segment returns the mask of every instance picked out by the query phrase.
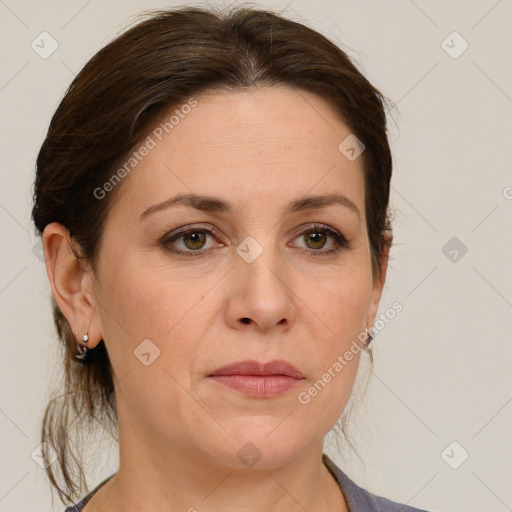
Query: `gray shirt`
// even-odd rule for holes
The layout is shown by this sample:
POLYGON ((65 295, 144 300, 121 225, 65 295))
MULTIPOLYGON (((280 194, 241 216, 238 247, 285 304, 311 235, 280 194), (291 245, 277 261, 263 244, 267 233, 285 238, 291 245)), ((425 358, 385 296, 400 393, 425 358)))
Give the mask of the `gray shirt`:
MULTIPOLYGON (((323 454, 323 460, 324 464, 337 482, 347 502, 348 506, 350 512, 429 512, 423 509, 419 509, 403 504, 395 502, 383 497, 377 496, 362 488, 355 483, 325 454, 323 454)), ((112 475, 104 480, 78 503, 66 508, 64 512, 81 512, 87 503, 99 488, 115 475, 112 475)))

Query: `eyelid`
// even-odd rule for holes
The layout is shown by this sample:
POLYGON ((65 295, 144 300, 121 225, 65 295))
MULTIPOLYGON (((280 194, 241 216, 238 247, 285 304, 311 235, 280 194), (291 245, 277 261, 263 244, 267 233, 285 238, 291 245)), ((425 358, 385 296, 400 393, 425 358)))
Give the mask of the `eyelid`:
POLYGON ((321 223, 315 222, 311 223, 309 223, 299 226, 299 235, 304 233, 305 232, 310 231, 315 229, 322 230, 330 232, 339 236, 343 236, 337 229, 329 225, 321 223))
POLYGON ((198 223, 200 224, 195 224, 188 226, 183 226, 182 228, 178 228, 169 233, 166 234, 164 238, 168 240, 178 236, 179 235, 187 233, 191 231, 197 230, 198 231, 202 230, 206 232, 210 232, 218 237, 220 235, 217 229, 213 226, 209 224, 204 224, 198 223))
MULTIPOLYGON (((161 239, 161 243, 164 247, 178 239, 182 236, 188 233, 196 231, 200 231, 204 232, 208 236, 212 236, 218 240, 221 238, 219 231, 213 226, 209 224, 195 224, 190 226, 185 226, 164 235, 161 239)), ((170 252, 175 252, 178 254, 195 254, 205 253, 209 251, 207 250, 201 249, 196 251, 184 251, 180 250, 172 251, 170 252)), ((225 244, 220 241, 221 245, 225 245, 225 244)))

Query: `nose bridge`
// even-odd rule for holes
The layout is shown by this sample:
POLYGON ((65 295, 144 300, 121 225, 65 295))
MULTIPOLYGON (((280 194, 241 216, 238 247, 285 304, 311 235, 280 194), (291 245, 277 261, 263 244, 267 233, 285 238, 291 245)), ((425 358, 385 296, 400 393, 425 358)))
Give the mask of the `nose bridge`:
POLYGON ((281 260, 281 251, 280 251, 272 231, 264 233, 262 229, 262 232, 254 236, 247 236, 239 245, 236 250, 239 260, 237 264, 241 271, 240 278, 245 280, 246 284, 250 284, 255 290, 261 292, 267 290, 277 292, 286 287, 282 281, 285 281, 284 270, 285 266, 281 260))
POLYGON ((234 310, 239 318, 249 318, 261 327, 269 327, 283 321, 289 322, 294 319, 293 308, 293 293, 288 284, 286 266, 275 238, 275 231, 263 229, 253 235, 247 237, 236 247, 237 257, 233 276, 237 290, 234 296, 237 303, 234 310))

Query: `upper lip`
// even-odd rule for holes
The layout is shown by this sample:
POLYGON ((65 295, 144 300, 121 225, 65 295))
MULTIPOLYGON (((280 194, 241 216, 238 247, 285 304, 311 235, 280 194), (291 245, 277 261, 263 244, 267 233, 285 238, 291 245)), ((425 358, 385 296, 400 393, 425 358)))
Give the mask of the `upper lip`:
POLYGON ((292 377, 298 379, 303 379, 304 375, 295 367, 291 364, 283 360, 275 360, 265 363, 260 362, 253 360, 243 360, 221 367, 212 372, 209 376, 230 375, 250 375, 259 376, 282 375, 292 377))

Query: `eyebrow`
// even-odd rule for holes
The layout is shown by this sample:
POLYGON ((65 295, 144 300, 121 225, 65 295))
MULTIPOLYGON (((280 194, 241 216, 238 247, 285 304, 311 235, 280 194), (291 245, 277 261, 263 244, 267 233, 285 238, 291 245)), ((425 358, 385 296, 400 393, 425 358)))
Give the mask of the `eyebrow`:
MULTIPOLYGON (((149 207, 139 216, 139 222, 143 220, 153 213, 173 207, 182 206, 187 206, 202 211, 210 213, 220 213, 231 214, 235 211, 230 203, 215 197, 203 195, 191 194, 179 194, 173 197, 149 207)), ((337 193, 332 193, 321 195, 306 195, 292 201, 287 207, 285 213, 288 214, 300 211, 320 209, 335 204, 341 205, 357 215, 359 221, 360 219, 360 213, 358 208, 353 201, 341 194, 337 193)))

